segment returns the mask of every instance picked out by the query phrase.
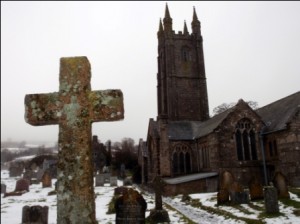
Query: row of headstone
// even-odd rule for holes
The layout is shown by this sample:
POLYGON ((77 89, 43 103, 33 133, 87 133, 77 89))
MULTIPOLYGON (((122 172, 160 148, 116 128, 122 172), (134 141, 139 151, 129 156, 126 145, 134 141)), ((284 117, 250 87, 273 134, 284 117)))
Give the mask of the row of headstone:
POLYGON ((29 192, 29 186, 30 184, 28 180, 23 178, 16 181, 16 186, 14 191, 10 192, 6 192, 4 193, 4 197, 13 196, 20 196, 25 193, 28 192, 29 192))
MULTIPOLYGON (((3 190, 4 196, 4 197, 11 196, 19 196, 27 192, 29 192, 29 189, 31 178, 28 178, 28 175, 24 175, 23 178, 20 179, 16 181, 16 186, 14 191, 12 192, 6 192, 6 186, 5 184, 1 184, 1 194, 3 190)), ((42 187, 44 188, 48 187, 52 187, 52 179, 50 173, 46 171, 47 172, 44 172, 42 179, 42 187)))
POLYGON ((237 183, 234 179, 233 175, 229 171, 224 171, 220 179, 219 192, 218 190, 217 199, 218 205, 223 204, 230 202, 234 204, 240 204, 249 202, 249 196, 250 194, 251 200, 264 199, 266 213, 278 213, 279 211, 278 198, 289 198, 289 195, 286 178, 280 171, 276 173, 270 186, 263 187, 261 183, 254 177, 250 180, 249 185, 249 192, 242 189, 242 186, 237 183), (274 182, 275 188, 273 185, 274 182))
MULTIPOLYGON (((244 203, 248 201, 247 196, 247 192, 244 193, 242 188, 234 179, 233 175, 228 171, 224 171, 221 176, 220 181, 218 196, 218 204, 226 203, 231 199, 233 203, 244 203)), ((289 194, 287 184, 286 178, 281 172, 277 172, 273 179, 273 183, 277 190, 278 198, 289 198, 289 194)), ((264 199, 264 189, 261 183, 256 177, 252 177, 248 184, 249 190, 249 199, 254 200, 259 200, 264 199)))
POLYGON ((96 175, 95 186, 104 186, 104 184, 109 183, 111 187, 112 186, 117 186, 117 176, 110 176, 110 174, 108 173, 104 173, 102 174, 98 174, 96 175))

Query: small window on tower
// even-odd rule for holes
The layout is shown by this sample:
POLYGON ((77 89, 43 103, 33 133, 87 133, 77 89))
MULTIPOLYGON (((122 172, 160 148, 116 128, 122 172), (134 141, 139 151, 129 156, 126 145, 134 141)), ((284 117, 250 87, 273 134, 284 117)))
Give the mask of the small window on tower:
POLYGON ((183 47, 182 50, 181 55, 182 53, 182 61, 186 62, 190 60, 189 49, 187 47, 183 47))

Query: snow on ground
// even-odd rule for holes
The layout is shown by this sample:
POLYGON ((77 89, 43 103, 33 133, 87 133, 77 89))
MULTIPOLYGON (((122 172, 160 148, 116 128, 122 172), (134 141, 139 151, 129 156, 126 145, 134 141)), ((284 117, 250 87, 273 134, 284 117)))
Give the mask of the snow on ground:
MULTIPOLYGON (((1 223, 8 224, 17 224, 21 223, 22 217, 22 208, 26 205, 32 206, 34 205, 49 206, 49 211, 48 224, 56 224, 56 195, 48 196, 48 192, 54 190, 55 179, 52 180, 53 186, 52 188, 42 188, 41 184, 35 185, 30 185, 30 192, 26 193, 21 196, 14 196, 3 198, 3 194, 1 194, 1 223)), ((212 223, 215 224, 241 224, 246 222, 236 219, 231 219, 205 211, 188 203, 182 201, 182 194, 175 197, 163 197, 164 207, 168 212, 171 222, 172 223, 181 224, 188 223, 183 218, 183 214, 195 223, 208 224, 212 223)), ((236 207, 226 206, 216 206, 216 192, 214 193, 193 194, 189 195, 191 199, 198 200, 204 206, 210 207, 215 209, 229 212, 238 217, 246 217, 252 219, 259 219, 258 216, 264 208, 264 205, 262 201, 256 202, 251 202, 252 206, 244 204, 236 207)), ((95 187, 96 203, 96 218, 99 223, 109 224, 115 223, 115 214, 106 214, 108 209, 108 205, 113 195, 115 187, 111 187, 108 185, 101 187, 95 187)), ((300 217, 295 215, 292 211, 296 210, 279 202, 281 215, 273 218, 265 218, 263 221, 268 224, 293 224, 300 223, 300 217)), ((7 184, 7 192, 14 191, 16 181, 19 177, 10 178, 7 170, 3 170, 1 173, 1 183, 7 184)), ((154 195, 138 189, 137 190, 141 192, 147 203, 146 217, 150 215, 150 210, 155 208, 154 195)), ((291 199, 300 203, 300 198, 295 194, 290 193, 291 199)), ((118 181, 118 186, 122 186, 122 181, 118 181)))
MULTIPOLYGON (((42 188, 42 184, 36 184, 30 185, 30 191, 26 193, 21 196, 12 196, 3 198, 3 194, 1 194, 1 223, 8 224, 20 224, 22 220, 22 209, 24 205, 34 206, 32 205, 49 206, 48 224, 56 224, 57 213, 56 211, 57 207, 56 202, 56 195, 48 196, 48 192, 53 191, 56 179, 52 180, 53 188, 42 188)), ((95 187, 96 202, 96 217, 97 221, 101 224, 115 223, 115 214, 106 214, 108 209, 108 205, 113 195, 115 187, 110 187, 107 183, 102 187, 95 187)), ((15 183, 21 177, 9 177, 9 173, 6 169, 1 172, 1 183, 4 183, 7 187, 5 192, 11 192, 15 190, 15 183)), ((182 219, 182 215, 172 210, 168 210, 169 215, 172 223, 176 223, 183 224, 182 219)), ((154 199, 154 195, 150 195, 144 197, 147 203, 146 217, 150 215, 150 210, 155 207, 154 199)), ((118 186, 122 186, 123 182, 118 179, 118 186)))

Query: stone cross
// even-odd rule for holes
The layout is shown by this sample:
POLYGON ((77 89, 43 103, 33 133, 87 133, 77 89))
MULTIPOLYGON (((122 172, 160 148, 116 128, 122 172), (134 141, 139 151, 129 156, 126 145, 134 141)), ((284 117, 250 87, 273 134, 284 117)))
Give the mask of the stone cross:
POLYGON ((162 176, 156 176, 152 182, 152 185, 155 191, 155 209, 158 210, 162 210, 162 193, 165 183, 161 177, 162 176))
POLYGON ((91 91, 90 78, 91 80, 90 63, 86 57, 60 58, 59 92, 55 92, 46 94, 31 94, 25 96, 25 119, 27 123, 35 126, 59 124, 59 158, 57 166, 58 171, 57 176, 58 181, 57 198, 57 224, 76 223, 96 223, 95 212, 95 202, 93 182, 93 165, 91 147, 91 123, 101 121, 116 121, 124 118, 123 95, 120 90, 91 91))

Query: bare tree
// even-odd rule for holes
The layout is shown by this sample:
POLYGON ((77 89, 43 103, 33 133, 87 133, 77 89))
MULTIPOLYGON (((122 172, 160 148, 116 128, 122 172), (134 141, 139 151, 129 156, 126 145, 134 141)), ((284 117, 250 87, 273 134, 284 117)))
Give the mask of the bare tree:
POLYGON ((226 103, 222 103, 222 104, 218 106, 213 109, 213 115, 216 115, 221 113, 229 109, 235 105, 235 103, 228 103, 230 104, 226 103))
MULTIPOLYGON (((221 113, 231 108, 237 104, 235 103, 231 102, 233 103, 222 103, 222 104, 218 106, 213 109, 213 115, 216 115, 221 113)), ((254 110, 258 109, 258 103, 255 101, 247 101, 246 103, 254 110)))

